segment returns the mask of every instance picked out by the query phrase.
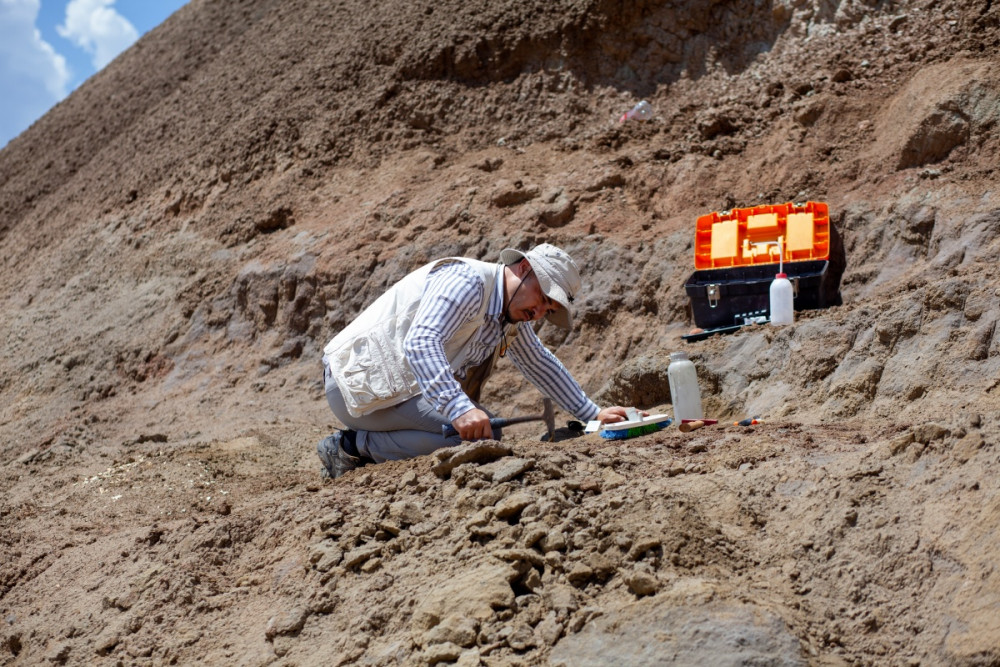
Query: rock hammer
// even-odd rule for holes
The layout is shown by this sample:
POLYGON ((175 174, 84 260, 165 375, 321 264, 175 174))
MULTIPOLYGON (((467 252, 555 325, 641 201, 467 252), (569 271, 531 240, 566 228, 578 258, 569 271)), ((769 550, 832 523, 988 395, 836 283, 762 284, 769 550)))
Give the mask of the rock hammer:
MULTIPOLYGON (((515 424, 536 421, 543 421, 547 429, 548 439, 549 443, 554 440, 555 423, 554 406, 551 399, 545 398, 543 401, 543 413, 538 415, 524 416, 505 418, 496 417, 489 420, 492 429, 500 429, 515 424)), ((450 425, 442 425, 442 432, 444 437, 450 437, 458 434, 456 429, 450 425)))

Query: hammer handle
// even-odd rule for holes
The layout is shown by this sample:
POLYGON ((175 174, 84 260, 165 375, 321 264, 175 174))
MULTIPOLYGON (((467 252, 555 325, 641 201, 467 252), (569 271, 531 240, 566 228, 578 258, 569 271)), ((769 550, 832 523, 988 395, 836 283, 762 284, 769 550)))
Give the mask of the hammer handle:
MULTIPOLYGON (((492 418, 488 421, 493 429, 502 428, 515 424, 533 421, 542 421, 546 418, 540 414, 533 416, 527 416, 508 418, 492 418)), ((451 437, 458 434, 457 430, 451 425, 442 425, 442 433, 444 437, 451 437)))

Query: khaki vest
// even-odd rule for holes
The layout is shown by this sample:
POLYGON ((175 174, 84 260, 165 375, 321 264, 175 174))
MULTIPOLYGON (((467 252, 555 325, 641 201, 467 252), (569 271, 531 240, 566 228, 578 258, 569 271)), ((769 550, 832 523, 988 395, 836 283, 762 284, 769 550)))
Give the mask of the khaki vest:
POLYGON ((501 272, 498 264, 462 258, 447 258, 432 262, 407 275, 381 296, 326 345, 323 358, 340 389, 349 413, 357 417, 400 403, 420 393, 420 387, 403 351, 403 343, 421 301, 425 280, 432 269, 446 263, 461 261, 479 271, 485 283, 485 295, 479 311, 469 322, 463 324, 451 339, 443 342, 445 354, 453 372, 460 370, 468 358, 468 342, 483 324, 489 302, 501 272))

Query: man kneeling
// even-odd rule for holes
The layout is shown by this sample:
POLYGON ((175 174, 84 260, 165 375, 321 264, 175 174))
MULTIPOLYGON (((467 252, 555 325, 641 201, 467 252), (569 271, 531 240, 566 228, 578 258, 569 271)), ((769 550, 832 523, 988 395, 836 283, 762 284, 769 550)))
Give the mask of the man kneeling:
POLYGON ((598 408, 558 359, 542 344, 529 323, 544 317, 561 328, 571 328, 571 305, 581 285, 577 264, 565 251, 546 243, 525 252, 507 248, 500 254, 500 264, 455 257, 434 261, 402 278, 326 345, 323 358, 326 397, 335 416, 348 428, 323 439, 316 447, 328 475, 335 478, 366 463, 415 457, 468 440, 494 438, 489 415, 462 387, 471 370, 508 355, 518 369, 542 394, 582 421, 618 422, 627 418, 624 406, 598 408), (441 428, 450 423, 459 435, 445 438, 441 428))

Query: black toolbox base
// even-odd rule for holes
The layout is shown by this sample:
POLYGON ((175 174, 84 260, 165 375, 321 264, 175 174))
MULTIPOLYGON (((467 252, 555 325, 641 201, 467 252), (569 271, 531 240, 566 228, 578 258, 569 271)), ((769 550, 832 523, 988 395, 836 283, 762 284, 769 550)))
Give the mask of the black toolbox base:
MULTIPOLYGON (((753 266, 703 270, 694 272, 685 284, 695 324, 702 329, 729 328, 770 320, 769 299, 770 285, 779 270, 778 263, 753 266)), ((839 305, 839 282, 829 275, 829 262, 824 260, 785 263, 783 268, 795 290, 794 307, 797 311, 839 305)))

